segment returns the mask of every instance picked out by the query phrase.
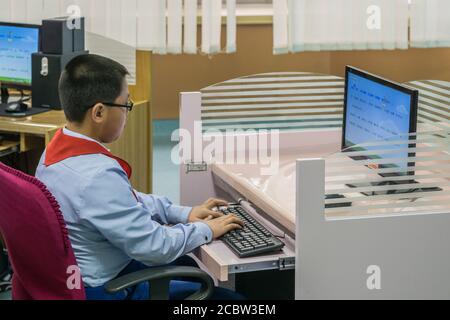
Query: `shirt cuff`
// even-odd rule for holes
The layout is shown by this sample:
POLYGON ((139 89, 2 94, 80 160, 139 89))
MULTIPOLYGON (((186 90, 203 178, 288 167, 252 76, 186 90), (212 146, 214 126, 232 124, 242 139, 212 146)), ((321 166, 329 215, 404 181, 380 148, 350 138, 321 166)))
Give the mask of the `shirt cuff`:
POLYGON ((176 206, 172 205, 172 207, 178 208, 180 211, 178 218, 180 223, 187 224, 188 222, 189 216, 193 208, 191 207, 186 207, 176 206))
POLYGON ((202 222, 195 222, 194 224, 199 231, 203 236, 204 244, 208 244, 208 243, 212 242, 213 238, 213 234, 211 229, 206 223, 202 222))
POLYGON ((193 208, 191 207, 187 207, 174 205, 170 205, 170 206, 167 210, 167 214, 166 214, 168 222, 171 223, 176 224, 180 223, 182 224, 186 224, 190 221, 188 221, 189 215, 191 212, 193 208))

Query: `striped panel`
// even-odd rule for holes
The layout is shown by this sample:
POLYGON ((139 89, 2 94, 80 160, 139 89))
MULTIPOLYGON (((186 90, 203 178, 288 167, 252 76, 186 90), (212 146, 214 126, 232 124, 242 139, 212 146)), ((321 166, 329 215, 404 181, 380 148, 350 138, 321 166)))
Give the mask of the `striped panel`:
POLYGON ((408 85, 419 90, 419 99, 418 122, 420 123, 433 125, 437 129, 448 130, 450 127, 450 82, 435 80, 425 80, 421 81, 414 81, 406 83, 408 85))
POLYGON ((340 152, 330 156, 325 160, 326 174, 325 191, 327 195, 325 211, 327 218, 337 218, 361 216, 383 216, 395 214, 413 214, 450 212, 450 130, 447 129, 394 137, 385 141, 371 142, 353 146, 346 152, 340 152))
POLYGON ((316 130, 325 128, 342 127, 342 118, 345 82, 341 77, 312 73, 282 72, 254 75, 230 80, 202 89, 202 122, 204 131, 213 129, 223 131, 231 129, 278 129, 284 131, 294 131, 316 130))
MULTIPOLYGON (((328 75, 311 73, 281 72, 254 75, 230 80, 202 89, 202 122, 204 131, 211 129, 223 131, 230 129, 278 129, 284 131, 302 131, 319 130, 323 128, 341 128, 342 120, 345 80, 339 77, 328 75)), ((448 129, 450 125, 450 82, 435 80, 412 81, 406 84, 420 90, 418 118, 419 123, 431 124, 437 129, 448 129)))

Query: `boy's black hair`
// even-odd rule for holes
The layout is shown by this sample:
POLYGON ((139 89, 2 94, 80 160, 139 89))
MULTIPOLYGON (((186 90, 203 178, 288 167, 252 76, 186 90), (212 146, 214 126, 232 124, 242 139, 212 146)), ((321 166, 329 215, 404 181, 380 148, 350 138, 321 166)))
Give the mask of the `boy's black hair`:
POLYGON ((61 75, 59 82, 59 93, 62 107, 68 121, 82 123, 88 110, 96 104, 102 102, 108 102, 113 103, 121 94, 124 79, 129 73, 127 69, 119 63, 108 58, 92 54, 86 54, 77 57, 70 61, 61 75))

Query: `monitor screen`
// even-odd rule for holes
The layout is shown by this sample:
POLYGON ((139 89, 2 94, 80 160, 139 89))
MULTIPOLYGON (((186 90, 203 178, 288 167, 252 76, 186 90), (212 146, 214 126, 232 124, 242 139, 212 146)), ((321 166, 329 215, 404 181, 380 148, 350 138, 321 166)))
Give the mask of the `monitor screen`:
POLYGON ((12 84, 26 87, 31 86, 32 68, 32 54, 39 51, 39 26, 29 25, 23 25, 4 23, 0 23, 0 82, 4 85, 12 84))
MULTIPOLYGON (((418 91, 411 89, 348 66, 346 72, 346 86, 344 110, 343 143, 343 149, 369 142, 393 140, 396 135, 403 135, 399 140, 408 140, 408 134, 416 132, 418 91)), ((408 170, 408 157, 412 154, 406 150, 410 144, 394 145, 382 147, 386 150, 392 149, 403 150, 398 153, 378 154, 374 150, 374 154, 366 158, 387 159, 394 159, 393 163, 376 166, 378 168, 397 167, 400 174, 406 174, 408 170)), ((351 151, 380 149, 380 147, 366 147, 351 151)))

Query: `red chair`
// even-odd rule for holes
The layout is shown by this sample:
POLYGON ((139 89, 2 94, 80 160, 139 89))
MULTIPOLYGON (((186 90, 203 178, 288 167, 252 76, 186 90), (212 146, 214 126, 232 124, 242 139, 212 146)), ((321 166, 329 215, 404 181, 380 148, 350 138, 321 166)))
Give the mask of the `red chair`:
MULTIPOLYGON (((0 163, 0 232, 4 239, 13 271, 12 288, 12 297, 16 300, 82 300, 86 298, 83 284, 80 278, 79 288, 73 288, 72 281, 74 275, 73 271, 77 264, 68 236, 68 232, 61 212, 58 203, 42 182, 35 178, 0 163)), ((197 268, 169 266, 149 269, 123 276, 108 283, 107 292, 114 293, 145 281, 150 282, 151 294, 152 299, 167 299, 169 294, 169 280, 179 277, 187 277, 203 283, 200 290, 186 299, 206 299, 210 297, 214 288, 214 283, 207 273, 197 268)))

